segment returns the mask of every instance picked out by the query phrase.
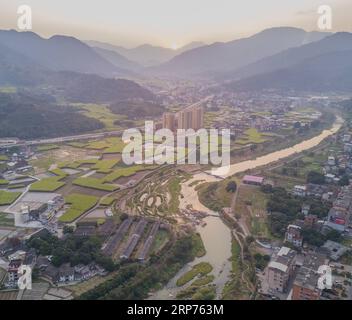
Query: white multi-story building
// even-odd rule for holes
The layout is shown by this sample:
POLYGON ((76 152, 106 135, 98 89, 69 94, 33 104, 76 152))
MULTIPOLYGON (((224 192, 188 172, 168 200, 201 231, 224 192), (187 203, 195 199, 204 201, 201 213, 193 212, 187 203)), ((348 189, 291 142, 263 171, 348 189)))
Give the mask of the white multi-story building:
POLYGON ((282 293, 286 291, 287 285, 293 274, 294 270, 296 253, 295 251, 287 247, 282 247, 276 255, 272 259, 268 266, 268 274, 267 272, 268 279, 268 283, 270 290, 277 291, 282 293))

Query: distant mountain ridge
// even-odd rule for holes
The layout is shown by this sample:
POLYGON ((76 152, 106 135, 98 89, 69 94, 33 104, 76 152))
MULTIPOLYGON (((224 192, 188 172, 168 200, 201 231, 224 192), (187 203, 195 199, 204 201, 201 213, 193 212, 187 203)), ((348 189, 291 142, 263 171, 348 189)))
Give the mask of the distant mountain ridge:
POLYGON ((335 51, 343 51, 352 50, 352 34, 348 33, 337 33, 328 36, 319 41, 312 42, 295 48, 291 48, 277 54, 265 58, 248 65, 233 72, 225 73, 221 76, 225 79, 238 78, 236 79, 244 78, 269 72, 293 66, 298 63, 310 58, 327 53, 335 51))
POLYGON ((98 102, 100 103, 139 99, 154 101, 156 98, 151 92, 132 81, 123 79, 110 79, 94 74, 81 73, 72 71, 54 71, 42 65, 24 53, 18 52, 0 43, 0 86, 5 86, 26 87, 35 88, 39 86, 49 87, 53 94, 62 96, 69 101, 90 102, 98 102))
POLYGON ((107 76, 120 76, 128 74, 128 71, 117 67, 103 58, 90 47, 77 39, 72 37, 58 35, 45 39, 32 32, 18 32, 14 30, 0 30, 0 44, 16 52, 24 55, 45 68, 55 71, 72 71, 76 72, 97 74, 107 76))
POLYGON ((275 28, 267 29, 250 37, 223 43, 216 43, 187 51, 175 57, 170 61, 160 66, 151 69, 150 71, 157 74, 165 74, 181 76, 190 76, 215 73, 220 73, 238 69, 262 59, 273 55, 293 47, 298 47, 304 44, 319 40, 329 35, 329 33, 313 32, 307 32, 302 29, 286 27, 275 28))
POLYGON ((121 46, 116 46, 111 44, 98 41, 86 41, 87 44, 92 47, 95 47, 115 52, 123 56, 129 60, 137 63, 145 67, 157 65, 168 61, 179 54, 192 49, 200 47, 206 45, 201 42, 192 42, 178 49, 174 50, 173 49, 155 46, 149 44, 145 44, 138 46, 134 48, 128 49, 121 46))
POLYGON ((334 34, 319 41, 298 48, 294 48, 258 62, 245 68, 238 74, 239 79, 228 83, 227 87, 239 91, 273 90, 315 91, 315 92, 338 91, 350 92, 352 88, 352 33, 343 32, 334 34), (257 69, 257 73, 251 76, 255 69, 257 69), (247 78, 243 75, 249 75, 247 78))
POLYGON ((126 69, 126 70, 137 71, 139 70, 143 67, 137 63, 130 60, 126 58, 122 55, 113 50, 105 49, 97 47, 92 47, 92 49, 107 61, 119 68, 126 69))
POLYGON ((104 59, 102 51, 97 52, 87 45, 72 37, 62 36, 55 36, 45 39, 32 32, 18 32, 13 30, 7 31, 0 30, 0 85, 20 86, 21 87, 52 86, 54 91, 66 96, 66 98, 76 101, 97 102, 106 102, 136 99, 156 100, 151 92, 132 81, 114 78, 132 74, 131 72, 118 67, 118 62, 122 65, 136 65, 123 57, 113 53, 111 58, 114 64, 104 59))
POLYGON ((5 46, 0 43, 0 85, 8 85, 31 86, 36 85, 40 83, 44 80, 43 73, 47 70, 41 66, 31 59, 22 54, 12 50, 5 46))

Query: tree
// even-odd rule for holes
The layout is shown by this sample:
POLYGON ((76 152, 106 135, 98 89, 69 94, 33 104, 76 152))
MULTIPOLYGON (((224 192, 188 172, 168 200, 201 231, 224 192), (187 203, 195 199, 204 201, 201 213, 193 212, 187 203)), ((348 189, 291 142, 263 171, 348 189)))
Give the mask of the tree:
POLYGON ((271 193, 273 192, 273 188, 272 185, 268 184, 266 184, 261 187, 261 191, 264 193, 271 193))
POLYGON ((232 193, 236 192, 237 188, 237 185, 235 181, 231 181, 227 184, 226 191, 228 192, 232 192, 232 193))
POLYGON ((321 185, 325 183, 325 176, 321 173, 314 171, 309 171, 307 177, 307 183, 310 183, 317 184, 321 185))
POLYGON ((340 242, 342 240, 342 236, 341 233, 336 230, 330 230, 326 235, 326 239, 329 240, 336 242, 340 242))
POLYGON ((255 239, 252 235, 250 235, 245 238, 247 239, 245 239, 247 244, 249 245, 256 240, 255 239))
POLYGON ((349 185, 349 179, 348 174, 347 176, 346 174, 342 176, 339 182, 340 187, 341 186, 345 186, 349 185))
POLYGON ((74 228, 73 226, 65 225, 63 228, 63 233, 65 234, 69 234, 73 233, 74 229, 74 228))
POLYGON ((255 144, 251 144, 250 149, 253 153, 257 148, 258 146, 255 144))
POLYGON ((311 245, 319 247, 323 245, 324 244, 326 239, 324 235, 317 231, 313 229, 303 229, 302 231, 302 235, 304 239, 304 241, 311 245))
POLYGON ((299 122, 295 122, 294 125, 295 130, 296 129, 300 129, 301 127, 301 123, 299 122))

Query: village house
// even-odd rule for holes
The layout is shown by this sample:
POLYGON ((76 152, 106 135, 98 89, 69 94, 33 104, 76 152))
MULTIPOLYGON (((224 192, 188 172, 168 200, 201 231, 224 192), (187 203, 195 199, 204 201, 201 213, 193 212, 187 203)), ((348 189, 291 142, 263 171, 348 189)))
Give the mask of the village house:
POLYGON ((306 195, 307 187, 304 185, 295 185, 293 189, 292 194, 299 197, 305 197, 306 195))
POLYGON ((286 291, 289 281, 292 277, 294 273, 295 261, 296 254, 294 250, 286 247, 282 247, 276 255, 275 254, 268 266, 268 283, 270 290, 277 291, 282 293, 286 291))
POLYGON ((291 300, 319 300, 322 291, 318 287, 318 280, 320 276, 318 272, 319 267, 327 263, 327 260, 325 255, 317 253, 307 253, 304 258, 303 263, 298 269, 296 277, 293 284, 292 295, 291 300))
POLYGON ((297 247, 301 247, 303 243, 303 237, 301 233, 302 230, 301 227, 293 224, 289 224, 291 225, 288 225, 287 230, 285 234, 285 241, 290 243, 297 247))
POLYGON ((245 175, 242 180, 243 183, 245 184, 259 186, 263 185, 264 181, 264 178, 259 176, 257 176, 245 175))

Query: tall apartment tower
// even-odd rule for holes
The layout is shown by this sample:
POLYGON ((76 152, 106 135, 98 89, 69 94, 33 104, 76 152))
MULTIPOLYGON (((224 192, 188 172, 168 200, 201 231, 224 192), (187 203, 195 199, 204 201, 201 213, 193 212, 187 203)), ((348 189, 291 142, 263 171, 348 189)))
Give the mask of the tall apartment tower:
POLYGON ((204 119, 204 112, 202 107, 194 107, 192 108, 188 108, 183 110, 178 113, 178 129, 192 129, 197 130, 203 127, 204 119))
POLYGON ((163 116, 163 128, 168 129, 172 131, 175 131, 176 127, 176 118, 174 113, 164 113, 163 116))
POLYGON ((197 107, 192 109, 192 129, 197 130, 198 130, 204 127, 204 111, 202 107, 197 107))

